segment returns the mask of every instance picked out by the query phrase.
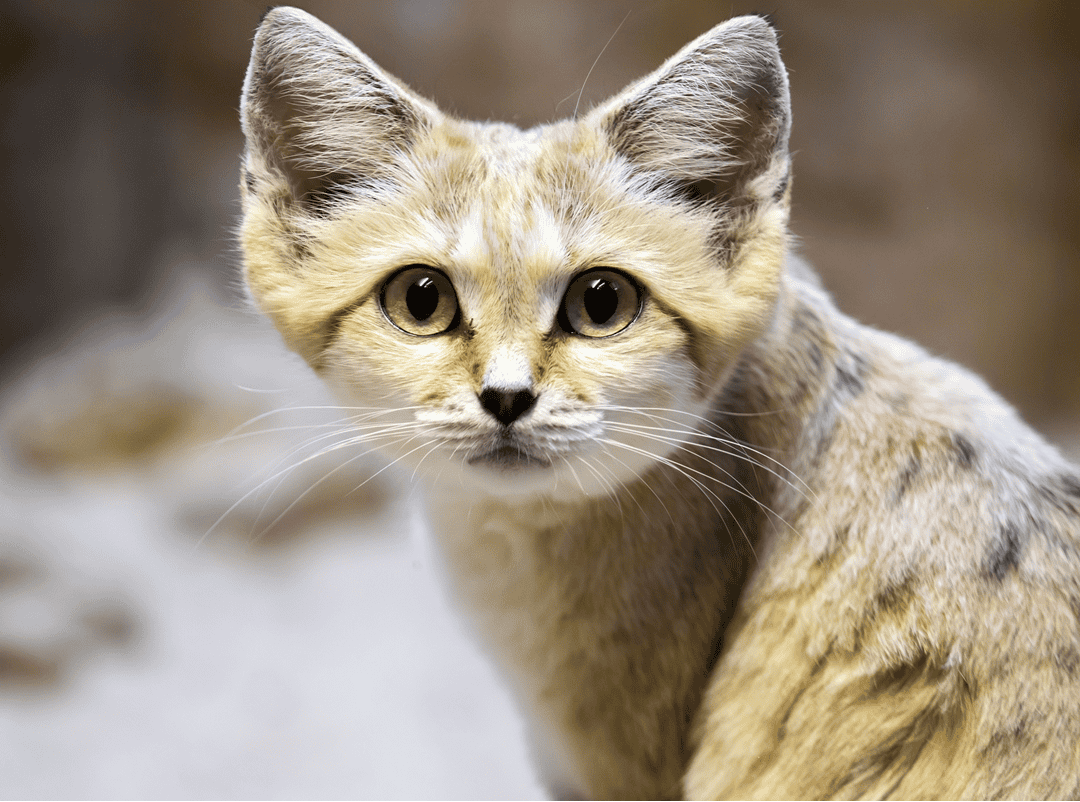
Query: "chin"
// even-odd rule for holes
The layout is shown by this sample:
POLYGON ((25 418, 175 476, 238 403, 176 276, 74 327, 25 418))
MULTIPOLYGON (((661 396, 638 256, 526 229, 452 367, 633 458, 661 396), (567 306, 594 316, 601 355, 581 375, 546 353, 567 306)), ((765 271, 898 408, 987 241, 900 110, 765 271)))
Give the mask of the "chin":
POLYGON ((440 484, 456 485, 461 491, 480 497, 507 498, 536 498, 543 497, 558 498, 563 496, 562 491, 572 489, 559 479, 560 472, 553 463, 530 460, 507 464, 494 461, 474 460, 461 464, 458 471, 444 473, 440 484))

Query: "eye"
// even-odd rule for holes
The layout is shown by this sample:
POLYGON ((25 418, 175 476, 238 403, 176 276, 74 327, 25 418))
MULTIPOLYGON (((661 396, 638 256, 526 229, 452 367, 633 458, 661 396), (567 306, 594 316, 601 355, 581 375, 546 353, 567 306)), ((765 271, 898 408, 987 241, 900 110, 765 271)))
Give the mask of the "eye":
POLYGON ((442 333, 453 327, 458 319, 458 302, 452 284, 442 272, 428 266, 414 265, 399 270, 384 285, 380 299, 383 312, 392 324, 406 333, 418 336, 428 336, 442 333))
POLYGON ((628 276, 614 270, 599 268, 580 274, 572 280, 564 297, 560 313, 560 321, 564 328, 579 335, 596 338, 609 336, 624 330, 636 319, 641 307, 641 294, 637 286, 628 276))

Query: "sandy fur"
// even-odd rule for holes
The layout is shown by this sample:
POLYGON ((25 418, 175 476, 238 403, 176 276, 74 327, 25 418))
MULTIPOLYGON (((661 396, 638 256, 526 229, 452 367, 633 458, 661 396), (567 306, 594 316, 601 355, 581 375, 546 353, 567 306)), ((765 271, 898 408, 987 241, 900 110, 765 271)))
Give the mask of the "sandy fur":
POLYGON ((428 511, 456 594, 511 684, 531 727, 541 770, 554 793, 592 797, 1056 797, 1080 795, 1080 475, 968 372, 842 316, 788 247, 790 105, 775 34, 761 18, 738 17, 701 36, 648 76, 582 117, 530 130, 451 119, 384 72, 339 35, 301 11, 281 7, 268 13, 257 34, 243 96, 245 274, 253 299, 346 403, 363 407, 370 443, 425 477, 428 511), (560 308, 573 277, 595 266, 621 270, 641 285, 644 300, 633 324, 612 337, 588 338, 560 329, 560 308), (379 303, 381 287, 399 267, 436 266, 452 283, 461 312, 457 327, 437 336, 414 337, 390 324, 379 303), (480 400, 492 388, 535 398, 527 414, 502 429, 480 400), (526 467, 473 463, 509 434, 534 461, 526 467))

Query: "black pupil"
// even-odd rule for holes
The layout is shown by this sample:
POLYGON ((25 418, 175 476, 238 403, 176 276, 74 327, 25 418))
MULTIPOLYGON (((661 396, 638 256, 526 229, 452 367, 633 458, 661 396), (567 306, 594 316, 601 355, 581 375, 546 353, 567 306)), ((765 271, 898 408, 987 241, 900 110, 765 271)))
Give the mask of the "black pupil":
POLYGON ((411 284, 406 293, 406 304, 410 314, 418 321, 424 321, 431 317, 439 306, 439 291, 434 280, 429 277, 421 277, 411 284))
POLYGON ((602 325, 608 322, 614 315, 617 310, 619 297, 616 287, 613 283, 601 278, 591 280, 583 295, 583 301, 585 310, 595 325, 602 325))

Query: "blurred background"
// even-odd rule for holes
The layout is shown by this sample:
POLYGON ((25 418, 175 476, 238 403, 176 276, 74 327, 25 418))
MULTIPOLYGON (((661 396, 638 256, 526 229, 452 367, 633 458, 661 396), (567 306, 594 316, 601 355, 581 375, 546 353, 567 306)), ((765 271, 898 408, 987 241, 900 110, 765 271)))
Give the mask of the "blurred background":
MULTIPOLYGON (((538 795, 513 711, 438 590, 407 483, 367 457, 314 456, 334 420, 321 390, 242 301, 233 232, 238 216, 239 95, 252 35, 265 3, 0 1, 0 648, 0 796, 525 797, 538 795)), ((534 125, 587 108, 651 69, 696 35, 735 13, 768 12, 779 29, 793 97, 795 172, 793 226, 802 250, 846 312, 972 367, 1075 459, 1080 451, 1080 5, 1062 0, 851 2, 571 2, 567 0, 405 0, 297 3, 340 30, 388 70, 459 116, 534 125)))

